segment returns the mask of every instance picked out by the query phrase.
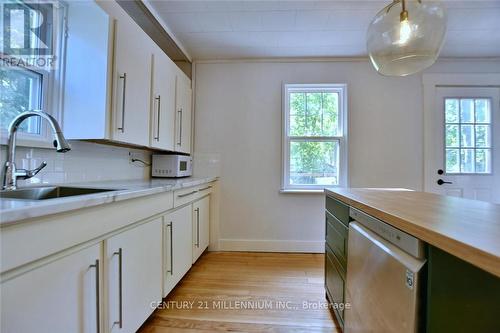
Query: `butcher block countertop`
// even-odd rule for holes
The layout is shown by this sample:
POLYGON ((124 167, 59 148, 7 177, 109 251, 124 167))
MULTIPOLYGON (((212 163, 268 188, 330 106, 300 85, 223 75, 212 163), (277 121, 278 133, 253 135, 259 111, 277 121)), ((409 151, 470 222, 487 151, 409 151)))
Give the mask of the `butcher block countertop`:
POLYGON ((500 205, 479 201, 414 191, 369 189, 343 188, 325 189, 326 194, 379 219, 459 258, 495 275, 500 278, 500 205))

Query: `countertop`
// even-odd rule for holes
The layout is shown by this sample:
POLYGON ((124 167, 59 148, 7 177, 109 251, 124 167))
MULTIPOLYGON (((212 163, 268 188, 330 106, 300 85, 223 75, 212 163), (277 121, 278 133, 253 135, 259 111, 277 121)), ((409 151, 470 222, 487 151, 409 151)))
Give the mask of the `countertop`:
MULTIPOLYGON (((22 200, 16 199, 0 198, 0 225, 12 224, 29 218, 33 218, 85 208, 155 194, 199 185, 217 180, 217 177, 200 178, 194 177, 169 179, 127 180, 106 181, 64 184, 58 185, 72 187, 72 186, 93 188, 112 189, 117 191, 104 192, 80 196, 76 196, 41 200, 22 200)), ((48 185, 44 184, 39 186, 52 186, 53 184, 48 185)))
POLYGON ((479 201, 414 191, 386 190, 343 188, 325 190, 326 194, 377 218, 426 242, 499 277, 500 277, 500 205, 479 201))

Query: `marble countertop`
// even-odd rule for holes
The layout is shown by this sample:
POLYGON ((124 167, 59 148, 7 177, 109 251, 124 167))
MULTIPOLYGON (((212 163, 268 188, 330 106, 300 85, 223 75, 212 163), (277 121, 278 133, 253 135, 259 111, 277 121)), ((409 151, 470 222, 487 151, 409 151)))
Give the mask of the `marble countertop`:
POLYGON ((491 203, 423 192, 397 190, 341 188, 325 190, 326 195, 333 197, 363 211, 461 259, 500 277, 500 205, 491 203))
MULTIPOLYGON (((54 184, 57 185, 71 187, 83 187, 105 189, 113 189, 113 191, 104 192, 92 194, 42 200, 25 200, 4 198, 0 198, 0 225, 12 224, 29 218, 33 218, 75 210, 149 195, 156 194, 199 185, 217 180, 217 177, 200 178, 196 177, 187 177, 189 178, 169 179, 127 180, 76 183, 54 184)), ((39 186, 52 186, 53 184, 45 184, 39 186)))

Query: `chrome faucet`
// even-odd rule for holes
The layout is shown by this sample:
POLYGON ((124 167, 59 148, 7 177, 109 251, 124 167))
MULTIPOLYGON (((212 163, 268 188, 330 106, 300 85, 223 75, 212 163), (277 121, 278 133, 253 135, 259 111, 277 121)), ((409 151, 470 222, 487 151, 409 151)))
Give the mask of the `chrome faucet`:
POLYGON ((8 153, 4 168, 3 181, 3 190, 15 190, 17 187, 17 179, 28 179, 34 176, 44 168, 48 164, 44 161, 38 167, 32 170, 17 169, 15 162, 16 142, 16 133, 21 123, 26 119, 30 117, 39 116, 47 121, 50 125, 54 133, 54 140, 53 144, 57 151, 58 152, 64 153, 72 149, 64 137, 61 129, 57 121, 50 115, 44 112, 36 110, 24 112, 15 117, 9 126, 8 133, 8 153))

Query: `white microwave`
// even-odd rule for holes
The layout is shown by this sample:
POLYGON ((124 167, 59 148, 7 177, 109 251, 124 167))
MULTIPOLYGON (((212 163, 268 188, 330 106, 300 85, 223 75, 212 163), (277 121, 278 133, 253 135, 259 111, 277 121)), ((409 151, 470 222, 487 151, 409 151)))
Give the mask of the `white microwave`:
POLYGON ((192 159, 190 156, 173 154, 171 155, 165 155, 153 154, 152 163, 152 177, 167 177, 172 178, 187 177, 192 175, 192 159))

